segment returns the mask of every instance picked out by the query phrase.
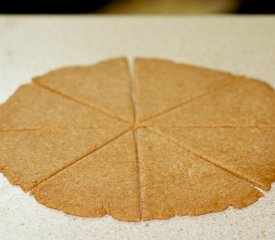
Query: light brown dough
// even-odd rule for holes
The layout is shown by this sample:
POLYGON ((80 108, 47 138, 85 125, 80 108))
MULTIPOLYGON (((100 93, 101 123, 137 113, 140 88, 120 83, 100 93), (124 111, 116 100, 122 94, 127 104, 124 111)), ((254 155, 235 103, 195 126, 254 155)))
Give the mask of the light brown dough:
POLYGON ((275 100, 274 89, 260 81, 223 72, 164 60, 137 58, 134 63, 134 84, 130 83, 129 67, 125 58, 116 58, 85 67, 69 67, 56 70, 34 79, 32 84, 21 86, 12 97, 0 107, 0 169, 12 184, 18 185, 25 191, 29 191, 42 204, 69 214, 85 217, 97 217, 107 215, 122 221, 135 221, 157 219, 165 219, 178 215, 197 215, 222 211, 229 207, 242 208, 251 204, 264 195, 256 187, 268 191, 275 180, 275 100))
POLYGON ((159 125, 167 127, 203 127, 226 127, 230 126, 241 127, 254 127, 271 126, 275 127, 275 91, 268 85, 262 82, 244 78, 243 80, 225 87, 218 91, 210 94, 173 110, 167 112, 162 115, 151 120, 148 124, 159 125))
POLYGON ((87 156, 80 161, 56 175, 33 190, 33 194, 37 200, 46 206, 60 210, 70 214, 87 217, 103 216, 108 214, 117 219, 127 221, 140 221, 140 211, 138 192, 137 172, 135 147, 132 132, 127 133, 97 151, 93 154, 87 156))
POLYGON ((127 61, 125 58, 117 58, 115 59, 107 60, 94 65, 83 67, 68 67, 56 70, 42 76, 34 78, 34 82, 54 90, 86 104, 102 110, 132 123, 133 121, 133 110, 131 98, 130 76, 127 61))
POLYGON ((126 128, 118 125, 114 128, 82 129, 57 130, 53 131, 49 130, 24 131, 18 132, 14 131, 8 132, 0 132, 0 150, 1 154, 0 159, 0 168, 3 172, 13 184, 20 185, 25 191, 29 191, 36 185, 61 169, 82 158, 87 154, 92 152, 103 145, 107 143, 126 130, 126 128))
POLYGON ((225 210, 229 205, 240 209, 254 202, 263 195, 258 190, 227 172, 205 161, 193 154, 183 150, 168 141, 164 140, 148 130, 138 129, 137 134, 138 148, 140 168, 141 194, 142 220, 159 219, 166 219, 176 215, 197 215, 225 210))
POLYGON ((243 179, 265 190, 269 190, 271 186, 271 183, 275 181, 275 128, 268 129, 248 128, 160 128, 156 131, 161 131, 178 144, 217 165, 229 171, 243 179))
POLYGON ((105 127, 108 128, 115 124, 120 124, 117 120, 107 115, 59 95, 51 92, 36 85, 32 84, 28 84, 20 87, 12 97, 7 102, 0 106, 0 130, 23 130, 36 129, 51 128, 55 129, 60 128, 101 128, 105 127))
POLYGON ((238 81, 238 77, 235 77, 228 73, 184 64, 178 64, 171 61, 155 59, 136 58, 134 65, 135 71, 136 111, 137 121, 140 122, 152 117, 178 105, 182 104, 209 92, 231 82, 238 81))

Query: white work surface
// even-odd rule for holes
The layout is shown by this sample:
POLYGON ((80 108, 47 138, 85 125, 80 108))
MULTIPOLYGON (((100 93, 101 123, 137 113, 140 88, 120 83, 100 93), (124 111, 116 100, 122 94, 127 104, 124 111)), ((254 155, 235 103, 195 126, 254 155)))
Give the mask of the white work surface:
MULTIPOLYGON (((30 82, 31 77, 61 66, 72 65, 91 64, 103 59, 124 55, 131 59, 135 56, 143 56, 162 57, 184 62, 216 68, 263 79, 275 86, 275 17, 220 17, 216 16, 208 17, 96 17, 89 16, 81 17, 66 16, 42 17, 21 16, 16 17, 0 16, 0 102, 5 101, 20 84, 30 82)), ((66 215, 61 212, 50 209, 38 203, 30 196, 17 187, 13 186, 0 173, 0 240, 33 240, 56 239, 60 240, 113 239, 261 239, 275 239, 275 187, 256 203, 241 210, 229 209, 224 212, 195 217, 176 217, 168 220, 134 223, 120 222, 109 217, 99 218, 83 218, 66 215)))

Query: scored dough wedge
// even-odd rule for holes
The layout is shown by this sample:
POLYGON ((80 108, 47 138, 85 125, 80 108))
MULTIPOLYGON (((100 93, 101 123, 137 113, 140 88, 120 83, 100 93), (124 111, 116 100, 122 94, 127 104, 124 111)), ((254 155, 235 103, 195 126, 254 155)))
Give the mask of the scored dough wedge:
POLYGON ((176 215, 198 215, 213 212, 221 211, 230 206, 237 208, 242 208, 256 201, 262 194, 255 188, 244 182, 240 179, 221 169, 205 161, 193 154, 181 149, 170 142, 163 139, 148 130, 138 129, 137 132, 139 161, 140 167, 141 197, 142 220, 159 219, 166 219, 176 215))
POLYGON ((271 183, 275 181, 275 128, 260 128, 262 129, 254 128, 158 128, 154 128, 154 130, 164 134, 181 146, 191 151, 236 175, 265 190, 269 190, 271 187, 271 183))
POLYGON ((90 108, 45 89, 42 88, 33 84, 28 84, 19 88, 16 92, 7 102, 0 106, 0 130, 20 130, 48 128, 87 128, 91 127, 96 128, 110 127, 114 124, 118 124, 119 121, 105 114, 90 108))
POLYGON ((243 80, 230 85, 218 90, 192 102, 186 104, 151 120, 148 124, 176 127, 191 126, 205 127, 218 126, 226 127, 230 126, 235 127, 244 127, 251 126, 256 127, 271 126, 275 127, 275 93, 274 89, 264 82, 243 78, 243 80))
POLYGON ((51 208, 57 209, 70 214, 87 217, 98 217, 108 214, 117 219, 127 221, 139 221, 140 217, 138 191, 138 187, 136 161, 135 147, 132 132, 127 132, 119 138, 90 155, 44 182, 34 189, 33 193, 36 199, 43 204, 51 208))
POLYGON ((187 102, 212 90, 220 87, 224 85, 238 80, 238 77, 235 77, 231 74, 205 68, 193 66, 185 64, 178 64, 171 61, 155 59, 136 58, 134 64, 136 95, 136 113, 137 121, 141 122, 165 111, 168 109, 183 103, 187 102))
POLYGON ((130 75, 126 58, 116 58, 101 62, 94 65, 83 67, 78 66, 74 67, 67 67, 59 69, 33 79, 34 82, 45 87, 49 88, 62 94, 70 97, 88 105, 91 106, 132 123, 133 119, 133 110, 131 98, 130 75))
POLYGON ((48 130, 38 131, 22 131, 0 132, 0 168, 1 170, 13 184, 19 185, 23 190, 28 191, 32 189, 36 185, 46 179, 53 174, 95 150, 114 138, 126 130, 124 126, 116 125, 113 129, 109 128, 87 129, 82 129, 56 130, 52 131, 48 130))

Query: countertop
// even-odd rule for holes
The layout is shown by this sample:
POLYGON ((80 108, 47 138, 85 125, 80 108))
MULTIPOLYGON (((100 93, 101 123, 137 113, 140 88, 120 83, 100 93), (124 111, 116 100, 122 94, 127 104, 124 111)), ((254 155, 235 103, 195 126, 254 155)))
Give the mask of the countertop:
MULTIPOLYGON (((130 60, 137 56, 145 56, 166 58, 178 61, 215 68, 249 76, 265 80, 275 87, 275 16, 251 16, 247 17, 233 16, 154 17, 106 16, 41 16, 37 17, 27 16, 9 16, 1 15, 0 20, 0 102, 4 102, 14 91, 20 85, 31 81, 31 77, 61 66, 91 64, 104 59, 116 56, 127 56, 130 60)), ((91 219, 70 216, 48 208, 36 202, 33 197, 26 194, 17 187, 10 185, 6 179, 0 173, 0 240, 31 239, 49 240, 54 239, 64 240, 71 239, 79 240, 94 239, 235 239, 275 239, 275 183, 269 193, 254 204, 241 210, 229 209, 221 213, 217 213, 196 217, 176 217, 168 220, 134 223, 120 222, 109 217, 91 219)))

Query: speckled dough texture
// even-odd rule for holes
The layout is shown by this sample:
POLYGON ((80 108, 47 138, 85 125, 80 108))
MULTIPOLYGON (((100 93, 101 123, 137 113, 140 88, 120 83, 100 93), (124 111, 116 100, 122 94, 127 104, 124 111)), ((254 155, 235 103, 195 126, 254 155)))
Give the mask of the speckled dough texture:
POLYGON ((135 221, 159 219, 166 219, 176 216, 190 215, 194 216, 214 212, 222 211, 229 207, 242 208, 254 203, 268 191, 275 180, 275 91, 264 82, 246 77, 186 64, 181 64, 166 60, 138 58, 134 60, 133 82, 126 58, 120 57, 89 66, 67 67, 59 69, 33 79, 33 83, 21 86, 7 102, 0 106, 0 169, 10 182, 33 194, 36 200, 50 208, 57 209, 69 214, 85 217, 97 217, 109 215, 116 219, 124 221, 135 221))

